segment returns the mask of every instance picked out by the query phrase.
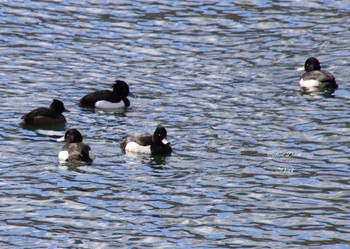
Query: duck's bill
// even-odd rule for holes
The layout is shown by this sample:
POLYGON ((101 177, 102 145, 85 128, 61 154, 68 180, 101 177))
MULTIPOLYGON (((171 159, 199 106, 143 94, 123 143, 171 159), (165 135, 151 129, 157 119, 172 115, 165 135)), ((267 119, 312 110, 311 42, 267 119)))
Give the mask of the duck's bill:
POLYGON ((137 97, 134 93, 130 92, 128 93, 128 97, 136 98, 137 97))
POLYGON ((169 144, 169 141, 168 140, 164 138, 162 141, 162 142, 164 145, 169 144))
POLYGON ((299 71, 304 71, 304 67, 300 67, 295 70, 299 71))
POLYGON ((64 136, 62 137, 57 139, 56 141, 59 142, 64 142, 65 141, 65 137, 64 136))

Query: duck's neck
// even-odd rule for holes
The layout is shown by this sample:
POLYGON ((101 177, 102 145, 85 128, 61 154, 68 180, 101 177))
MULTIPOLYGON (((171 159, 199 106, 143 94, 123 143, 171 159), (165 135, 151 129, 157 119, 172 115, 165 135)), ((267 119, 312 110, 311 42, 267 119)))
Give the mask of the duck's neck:
POLYGON ((122 99, 123 103, 124 101, 125 107, 129 107, 130 106, 130 102, 127 97, 123 98, 122 99))

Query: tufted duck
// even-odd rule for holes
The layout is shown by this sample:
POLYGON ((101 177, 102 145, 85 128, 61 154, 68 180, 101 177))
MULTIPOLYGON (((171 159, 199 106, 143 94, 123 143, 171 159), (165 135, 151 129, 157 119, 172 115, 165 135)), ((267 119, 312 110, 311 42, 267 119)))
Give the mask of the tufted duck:
POLYGON ((66 120, 62 113, 67 111, 64 106, 64 104, 60 101, 56 99, 54 99, 49 108, 40 107, 24 115, 20 123, 22 126, 33 125, 37 125, 41 126, 48 125, 52 125, 65 124, 66 120))
POLYGON ((321 89, 327 89, 335 91, 338 87, 338 86, 333 75, 327 71, 323 70, 321 70, 321 67, 319 62, 316 58, 312 57, 311 57, 306 60, 304 67, 305 71, 306 71, 302 76, 299 83, 301 87, 304 91, 309 92, 321 89))
POLYGON ((131 152, 149 154, 156 154, 160 155, 165 154, 170 154, 172 151, 170 144, 166 139, 167 137, 167 133, 166 129, 162 126, 158 125, 156 129, 152 135, 130 136, 125 139, 125 141, 121 144, 121 148, 126 151, 131 152))
POLYGON ((94 159, 94 155, 91 150, 90 146, 84 143, 83 142, 83 138, 80 132, 76 129, 70 129, 68 130, 67 130, 64 137, 57 140, 58 141, 65 141, 66 143, 62 148, 58 155, 60 162, 65 162, 67 161, 75 163, 91 163, 94 159))
POLYGON ((130 106, 130 102, 127 97, 129 94, 129 85, 125 82, 120 80, 116 80, 115 84, 113 86, 113 91, 107 90, 103 90, 94 92, 87 95, 80 99, 79 105, 82 107, 98 108, 107 109, 111 109, 122 108, 130 106))

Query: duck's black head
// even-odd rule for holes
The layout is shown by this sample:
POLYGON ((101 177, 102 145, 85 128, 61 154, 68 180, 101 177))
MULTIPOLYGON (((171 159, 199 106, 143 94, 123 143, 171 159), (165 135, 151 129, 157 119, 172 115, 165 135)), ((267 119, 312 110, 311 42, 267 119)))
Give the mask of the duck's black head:
POLYGON ((306 72, 309 72, 317 70, 321 70, 321 67, 319 62, 315 57, 311 57, 309 58, 305 61, 304 68, 306 72))
POLYGON ((64 138, 66 143, 78 143, 82 142, 83 138, 80 132, 76 129, 68 129, 65 134, 64 138))
POLYGON ((64 102, 59 101, 61 100, 53 99, 53 101, 50 105, 50 109, 52 109, 59 113, 68 112, 67 108, 66 110, 63 103, 64 102))
POLYGON ((159 125, 158 125, 152 137, 152 141, 157 144, 166 144, 170 143, 166 140, 167 138, 167 132, 165 128, 163 126, 159 125))
POLYGON ((116 80, 115 84, 113 86, 113 92, 117 95, 122 98, 122 99, 127 97, 129 94, 129 87, 127 83, 121 80, 116 80))

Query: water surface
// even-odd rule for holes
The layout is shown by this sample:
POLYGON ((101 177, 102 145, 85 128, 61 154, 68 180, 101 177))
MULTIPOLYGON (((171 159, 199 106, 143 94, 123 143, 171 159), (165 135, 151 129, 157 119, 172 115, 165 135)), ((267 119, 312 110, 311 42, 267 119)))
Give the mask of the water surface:
POLYGON ((348 85, 350 26, 348 1, 311 1, 307 2, 273 1, 156 1, 89 1, 4 1, 0 3, 1 106, 0 139, 0 244, 1 248, 282 248, 345 248, 350 244, 349 141, 350 128, 349 109, 350 98, 348 85), (92 166, 60 165, 56 157, 62 145, 56 142, 56 135, 64 135, 64 129, 50 131, 22 128, 18 124, 22 115, 36 107, 49 105, 54 97, 62 100, 71 112, 66 114, 68 122, 65 128, 78 128, 97 156, 92 166), (124 112, 108 113, 82 109, 77 106, 79 99, 92 91, 110 88, 116 78, 125 80, 137 97, 131 99, 131 107, 124 112), (119 146, 126 134, 151 133, 159 123, 165 126, 174 151, 170 157, 145 157, 124 155, 119 146), (309 56, 316 56, 324 68, 334 74, 340 87, 332 96, 301 95, 298 83, 301 73, 297 70, 309 56))

